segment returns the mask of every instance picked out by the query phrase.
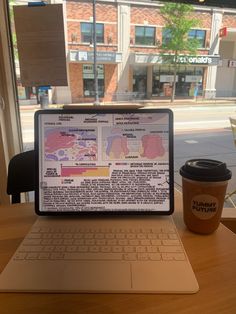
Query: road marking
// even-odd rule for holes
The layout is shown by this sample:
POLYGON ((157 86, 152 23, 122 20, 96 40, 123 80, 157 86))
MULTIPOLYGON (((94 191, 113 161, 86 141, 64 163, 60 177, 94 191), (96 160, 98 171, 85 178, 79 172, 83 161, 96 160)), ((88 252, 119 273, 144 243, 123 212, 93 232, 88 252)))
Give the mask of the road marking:
POLYGON ((199 141, 191 140, 185 140, 184 142, 188 144, 197 144, 198 142, 199 141))

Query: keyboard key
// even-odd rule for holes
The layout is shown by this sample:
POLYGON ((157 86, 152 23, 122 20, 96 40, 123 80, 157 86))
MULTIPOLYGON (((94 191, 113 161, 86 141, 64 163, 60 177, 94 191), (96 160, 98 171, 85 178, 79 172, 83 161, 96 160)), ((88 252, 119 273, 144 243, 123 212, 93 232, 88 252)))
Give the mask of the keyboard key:
POLYGON ((106 253, 111 252, 111 247, 109 246, 102 246, 101 248, 101 252, 102 252, 106 253))
POLYGON ((157 239, 157 237, 158 235, 153 233, 149 233, 147 236, 148 239, 157 239))
POLYGON ((168 234, 166 234, 162 233, 164 234, 159 234, 159 239, 164 240, 168 239, 168 234))
POLYGON ((136 249, 137 254, 138 253, 142 253, 146 252, 146 247, 144 246, 137 246, 136 249))
POLYGON ((153 253, 149 254, 149 256, 150 260, 154 261, 158 261, 161 260, 161 254, 159 253, 153 253))
POLYGON ((88 246, 78 246, 77 248, 77 252, 88 252, 88 246))
POLYGON ((76 252, 77 248, 77 246, 67 246, 66 249, 67 252, 76 252))
POLYGON ((132 246, 138 246, 140 242, 141 241, 136 239, 133 239, 129 240, 128 244, 132 246))
POLYGON ((143 253, 139 253, 138 255, 137 253, 137 259, 140 261, 145 261, 149 260, 149 258, 148 254, 143 253))
POLYGON ((117 245, 117 240, 115 239, 110 239, 108 240, 107 241, 107 245, 113 246, 117 245))
POLYGON ((173 254, 167 253, 162 253, 161 255, 163 260, 166 261, 170 261, 174 260, 174 258, 173 254))
POLYGON ((38 259, 39 254, 37 253, 28 253, 25 258, 28 260, 34 260, 38 259))
POLYGON ((177 239, 178 239, 178 238, 177 234, 168 234, 169 239, 174 239, 172 240, 177 239))
POLYGON ((159 248, 159 252, 164 253, 174 253, 183 252, 183 250, 181 246, 160 246, 159 248))
POLYGON ((43 235, 42 233, 42 238, 45 239, 51 239, 53 235, 50 233, 44 233, 43 235))
POLYGON ((162 259, 164 260, 168 260, 183 261, 187 258, 186 257, 184 253, 162 253, 161 256, 162 254, 162 259))
POLYGON ((162 233, 176 233, 176 230, 175 229, 170 227, 171 228, 162 228, 162 233))
POLYGON ((123 258, 123 254, 121 253, 83 253, 85 254, 77 253, 65 253, 64 258, 66 260, 104 260, 122 260, 123 258))
POLYGON ((54 246, 45 246, 43 250, 46 252, 52 252, 54 250, 54 246))
POLYGON ((79 239, 83 238, 83 234, 79 233, 77 233, 73 235, 74 240, 75 239, 79 239))
POLYGON ((66 247, 64 246, 56 246, 54 251, 57 252, 64 252, 66 249, 66 247))
POLYGON ((46 260, 50 258, 50 253, 40 253, 38 257, 40 261, 41 260, 46 260))
POLYGON ((145 234, 139 233, 141 234, 137 234, 137 239, 146 239, 147 235, 145 234))
POLYGON ((104 234, 102 233, 97 233, 99 234, 95 234, 94 237, 96 239, 104 239, 104 234))
POLYGON ((51 253, 50 255, 50 259, 55 260, 64 260, 64 253, 51 253))
MULTIPOLYGON (((118 240, 118 245, 125 246, 129 244, 127 243, 129 243, 127 239, 123 239, 125 240, 118 240)), ((136 240, 132 240, 130 241, 134 241, 136 240)), ((131 244, 131 243, 130 242, 130 244, 131 244)))
POLYGON ((63 238, 63 234, 59 233, 56 233, 52 235, 52 238, 55 239, 59 239, 63 238))
POLYGON ((88 233, 84 235, 84 239, 93 239, 94 238, 94 234, 92 233, 88 233))
POLYGON ((26 239, 40 239, 41 237, 42 236, 38 233, 30 233, 27 237, 26 239))
POLYGON ((41 243, 39 244, 44 245, 51 245, 53 241, 53 239, 45 239, 41 240, 41 243))
POLYGON ((147 246, 147 252, 150 253, 154 253, 158 252, 158 247, 156 246, 147 246))
POLYGON ((94 246, 95 244, 95 240, 93 239, 86 239, 85 241, 85 245, 90 245, 94 246))
POLYGON ((16 253, 14 256, 14 260, 24 260, 26 256, 26 253, 24 253, 18 252, 20 253, 16 253))
POLYGON ((123 233, 117 233, 116 235, 116 239, 125 239, 125 234, 123 233))
POLYGON ((136 234, 130 233, 131 234, 127 234, 126 237, 128 239, 136 239, 136 234))
POLYGON ((65 233, 63 236, 64 239, 71 239, 72 238, 72 234, 70 233, 65 233))
POLYGON ((186 257, 184 253, 175 253, 174 255, 174 259, 177 261, 182 261, 186 260, 186 257))
POLYGON ((73 245, 75 240, 73 239, 63 239, 63 242, 60 244, 65 245, 73 245))
POLYGON ((85 244, 85 240, 83 239, 77 239, 75 240, 74 241, 74 245, 84 245, 85 244))
POLYGON ((27 245, 25 246, 30 245, 28 246, 35 245, 39 245, 41 243, 41 239, 30 239, 26 238, 24 242, 24 245, 27 245))
POLYGON ((122 246, 113 246, 112 248, 112 252, 119 253, 120 253, 124 250, 122 250, 122 246))
POLYGON ((52 241, 52 245, 62 245, 63 243, 63 239, 53 239, 52 241))
POLYGON ((99 240, 95 240, 95 244, 99 246, 105 246, 106 244, 106 240, 104 239, 97 239, 99 240))
POLYGON ((154 246, 158 246, 162 244, 161 240, 157 239, 153 239, 152 241, 151 239, 151 244, 154 246))
POLYGON ((151 241, 148 239, 144 239, 146 240, 140 240, 140 245, 145 246, 151 245, 151 241))
POLYGON ((105 238, 108 239, 114 239, 115 238, 115 234, 109 233, 111 234, 107 233, 109 234, 105 234, 105 238))
POLYGON ((176 245, 180 245, 180 241, 178 240, 162 240, 162 244, 165 245, 171 245, 175 246, 176 245))
POLYGON ((89 248, 89 252, 91 252, 95 253, 99 252, 99 247, 97 246, 90 246, 89 248))
POLYGON ((137 254, 135 253, 127 253, 123 255, 124 260, 129 261, 136 261, 137 259, 137 254))
POLYGON ((132 246, 125 246, 124 248, 124 252, 127 253, 132 253, 136 252, 136 247, 132 246))
POLYGON ((23 245, 17 250, 20 252, 25 252, 29 253, 34 252, 39 252, 43 251, 43 248, 45 247, 41 246, 27 246, 23 245))

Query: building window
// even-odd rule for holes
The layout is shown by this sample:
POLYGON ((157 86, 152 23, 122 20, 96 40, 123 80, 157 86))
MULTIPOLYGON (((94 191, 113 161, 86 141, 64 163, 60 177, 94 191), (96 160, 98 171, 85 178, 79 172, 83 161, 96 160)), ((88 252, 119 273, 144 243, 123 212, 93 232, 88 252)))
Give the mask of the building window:
POLYGON ((169 41, 170 43, 171 37, 171 30, 167 28, 164 28, 162 31, 162 45, 168 45, 169 41))
POLYGON ((146 97, 147 87, 147 67, 145 66, 136 66, 134 67, 133 68, 133 92, 134 92, 138 94, 138 98, 144 98, 146 97))
POLYGON ((205 43, 206 31, 204 30, 191 30, 188 34, 188 38, 191 39, 197 39, 199 42, 199 48, 203 48, 205 47, 205 43))
MULTIPOLYGON (((85 97, 93 97, 95 96, 94 79, 94 68, 92 64, 84 64, 83 67, 83 93, 85 97)), ((104 66, 102 65, 97 65, 98 79, 98 93, 99 97, 104 97, 104 66)))
POLYGON ((135 44, 138 45, 155 45, 155 29, 154 27, 150 27, 136 26, 135 29, 135 44))
MULTIPOLYGON (((84 43, 92 43, 93 41, 93 23, 83 22, 81 24, 81 41, 84 43)), ((97 43, 104 43, 104 24, 98 23, 96 23, 96 37, 97 43)))
MULTIPOLYGON (((201 48, 205 47, 205 43, 206 31, 204 30, 190 30, 188 34, 188 38, 191 39, 197 39, 199 42, 199 48, 201 48)), ((162 32, 162 41, 163 45, 167 45, 170 42, 171 38, 171 32, 168 28, 164 28, 162 32)))
MULTIPOLYGON (((184 66, 179 66, 177 71, 176 84, 176 96, 187 97, 194 97, 194 91, 197 87, 198 91, 197 96, 202 95, 203 89, 203 84, 204 68, 200 67, 184 66)), ((152 95, 153 97, 166 96, 171 96, 173 79, 174 75, 173 70, 170 66, 166 65, 155 65, 153 68, 153 76, 152 95)))

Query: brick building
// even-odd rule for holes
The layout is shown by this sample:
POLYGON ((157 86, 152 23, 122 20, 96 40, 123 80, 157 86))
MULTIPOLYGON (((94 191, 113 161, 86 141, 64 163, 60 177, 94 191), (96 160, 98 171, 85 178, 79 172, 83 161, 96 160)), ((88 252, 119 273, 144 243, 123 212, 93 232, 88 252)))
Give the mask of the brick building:
MULTIPOLYGON (((165 26, 159 10, 161 5, 159 2, 132 0, 96 0, 97 53, 99 96, 101 101, 140 99, 156 99, 170 96, 173 77, 173 71, 170 65, 162 63, 159 50, 157 44, 166 39, 165 26)), ((198 95, 208 98, 213 98, 217 96, 236 96, 235 88, 236 80, 236 24, 236 10, 230 9, 220 9, 197 6, 193 16, 200 21, 200 28, 191 30, 189 36, 199 39, 200 44, 197 56, 186 56, 180 59, 181 64, 177 74, 176 97, 193 97, 196 86, 198 87, 198 95), (220 31, 224 27, 228 28, 223 37, 219 36, 220 31)), ((92 3, 82 0, 69 0, 63 1, 65 5, 65 14, 68 60, 68 67, 69 87, 55 87, 54 98, 55 102, 73 103, 90 102, 94 100, 94 87, 92 33, 93 18, 92 3)))

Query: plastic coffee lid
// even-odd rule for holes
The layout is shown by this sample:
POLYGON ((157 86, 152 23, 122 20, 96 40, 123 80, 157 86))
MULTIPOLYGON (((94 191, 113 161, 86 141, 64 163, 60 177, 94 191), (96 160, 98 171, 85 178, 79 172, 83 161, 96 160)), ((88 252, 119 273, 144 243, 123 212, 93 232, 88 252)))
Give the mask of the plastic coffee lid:
POLYGON ((231 171, 227 168, 226 163, 224 163, 220 161, 208 159, 194 159, 186 161, 185 165, 182 166, 180 170, 180 175, 185 178, 198 181, 216 182, 229 180, 230 179, 232 175, 231 171))

